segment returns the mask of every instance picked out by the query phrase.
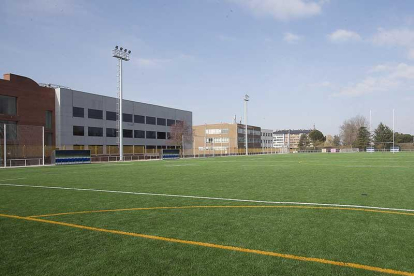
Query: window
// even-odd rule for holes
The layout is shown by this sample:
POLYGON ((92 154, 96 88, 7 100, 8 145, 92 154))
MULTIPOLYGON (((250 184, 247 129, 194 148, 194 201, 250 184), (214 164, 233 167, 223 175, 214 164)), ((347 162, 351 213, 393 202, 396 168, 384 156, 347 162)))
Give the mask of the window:
POLYGON ((155 125, 156 123, 156 118, 154 117, 146 116, 146 124, 148 124, 155 125))
POLYGON ((154 131, 146 131, 146 138, 149 139, 156 139, 156 132, 154 131))
POLYGON ((88 127, 88 136, 97 137, 102 137, 103 135, 103 128, 97 127, 88 127))
POLYGON ((171 126, 175 124, 175 120, 169 119, 167 119, 167 126, 171 126))
POLYGON ((157 125, 160 125, 165 126, 166 124, 166 119, 162 118, 157 118, 157 125))
POLYGON ((117 129, 113 128, 106 128, 106 137, 117 137, 117 129))
POLYGON ((4 96, 0 95, 0 114, 11 115, 16 115, 17 111, 17 99, 16 97, 4 96))
POLYGON ((134 115, 134 122, 136 123, 145 124, 145 116, 139 115, 134 115))
POLYGON ((129 114, 123 113, 123 122, 131 122, 131 123, 133 122, 133 118, 132 114, 129 114))
POLYGON ((73 136, 84 136, 84 126, 73 126, 73 136))
POLYGON ((51 133, 45 133, 45 145, 48 146, 52 146, 53 144, 53 134, 51 133))
POLYGON ((92 109, 88 109, 88 118, 95 119, 103 119, 103 111, 101 110, 92 109))
POLYGON ((169 132, 167 132, 167 139, 170 140, 171 140, 171 133, 169 132))
POLYGON ((166 132, 157 132, 157 139, 166 139, 166 132))
POLYGON ((77 117, 84 118, 84 108, 77 107, 73 107, 73 117, 77 117))
POLYGON ((106 111, 106 120, 115 121, 117 120, 117 116, 116 112, 106 111))
POLYGON ((176 124, 179 125, 179 124, 183 124, 184 122, 180 120, 176 120, 176 124))
POLYGON ((123 137, 126 138, 133 138, 133 131, 128 129, 123 129, 123 137))
POLYGON ((52 111, 46 111, 46 121, 45 128, 48 129, 52 129, 52 111))
POLYGON ((139 130, 134 130, 134 138, 145 138, 145 131, 139 130))
POLYGON ((9 141, 18 139, 17 138, 17 123, 15 122, 4 121, 0 121, 0 138, 3 138, 3 132, 4 124, 6 124, 6 139, 9 141))

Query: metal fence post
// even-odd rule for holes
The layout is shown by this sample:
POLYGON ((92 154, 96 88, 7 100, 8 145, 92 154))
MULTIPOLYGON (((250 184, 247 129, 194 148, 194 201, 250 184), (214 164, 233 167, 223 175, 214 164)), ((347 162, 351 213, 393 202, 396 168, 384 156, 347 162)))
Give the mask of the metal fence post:
POLYGON ((44 167, 45 163, 45 130, 43 125, 42 130, 42 164, 44 167))
POLYGON ((3 157, 4 167, 8 166, 7 165, 7 151, 6 146, 7 148, 6 133, 7 135, 6 130, 6 124, 4 124, 3 138, 4 144, 4 159, 3 157))

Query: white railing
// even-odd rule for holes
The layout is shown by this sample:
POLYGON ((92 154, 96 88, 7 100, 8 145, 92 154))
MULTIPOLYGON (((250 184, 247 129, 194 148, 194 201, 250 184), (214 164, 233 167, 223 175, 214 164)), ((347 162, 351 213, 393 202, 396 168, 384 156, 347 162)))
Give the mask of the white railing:
POLYGON ((42 165, 42 159, 44 158, 30 158, 26 159, 9 159, 7 160, 9 167, 19 167, 34 166, 38 166, 42 165), (32 161, 36 161, 37 162, 32 162, 32 161))

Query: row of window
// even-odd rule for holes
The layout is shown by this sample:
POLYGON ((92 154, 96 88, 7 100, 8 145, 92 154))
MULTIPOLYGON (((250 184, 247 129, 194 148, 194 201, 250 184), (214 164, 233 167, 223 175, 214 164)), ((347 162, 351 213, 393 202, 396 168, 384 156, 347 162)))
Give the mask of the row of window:
MULTIPOLYGON (((182 123, 182 121, 170 119, 151 117, 152 116, 135 115, 126 113, 122 113, 123 117, 122 120, 123 122, 136 123, 154 125, 171 126, 177 123, 182 123)), ((87 109, 88 113, 88 118, 93 119, 103 119, 104 112, 102 110, 92 109, 87 109)), ((73 107, 73 117, 85 118, 85 109, 80 107, 73 107)), ((110 111, 106 111, 106 120, 113 121, 117 121, 117 113, 110 111)))
MULTIPOLYGON (((261 131, 250 129, 248 129, 248 135, 259 135, 257 136, 261 135, 261 131)), ((238 128, 238 133, 240 134, 244 134, 246 133, 245 128, 238 128)))
MULTIPOLYGON (((137 130, 123 129, 123 138, 135 138, 158 139, 171 139, 170 132, 163 132, 149 131, 137 130)), ((93 137, 103 137, 104 129, 99 127, 88 127, 88 136, 93 137)), ((85 126, 73 126, 73 136, 85 136, 85 126)), ((106 128, 106 137, 117 137, 118 133, 117 129, 113 128, 106 128)))
POLYGON ((229 138, 225 137, 218 137, 214 138, 206 138, 206 143, 229 143, 229 138))
MULTIPOLYGON (((261 143, 261 139, 259 138, 248 138, 248 143, 261 143)), ((240 136, 239 138, 238 136, 238 142, 242 142, 243 143, 245 142, 245 138, 244 136, 240 136)))
POLYGON ((229 130, 227 129, 206 129, 206 134, 228 134, 229 130))
POLYGON ((261 132, 263 133, 260 135, 267 137, 271 137, 272 135, 272 133, 261 132))

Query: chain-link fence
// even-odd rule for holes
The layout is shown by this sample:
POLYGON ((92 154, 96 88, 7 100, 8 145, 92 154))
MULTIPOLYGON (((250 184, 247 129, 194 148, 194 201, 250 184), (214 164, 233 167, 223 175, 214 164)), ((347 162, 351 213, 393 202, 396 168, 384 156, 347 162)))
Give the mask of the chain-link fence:
MULTIPOLYGON (((50 157, 53 147, 46 145, 44 128, 41 126, 37 126, 19 125, 15 123, 9 123, 3 124, 0 124, 0 138, 1 164, 3 167, 20 166, 41 165, 46 162, 50 162, 50 157)), ((53 136, 47 135, 49 139, 48 144, 52 145, 53 136)))
MULTIPOLYGON (((195 136, 183 137, 182 157, 191 157, 195 158, 202 157, 230 156, 239 155, 246 155, 246 150, 244 137, 232 137, 216 135, 214 136, 195 136)), ((248 144, 247 151, 249 155, 268 154, 287 153, 287 150, 282 148, 276 148, 268 146, 266 147, 262 146, 260 140, 255 140, 251 139, 248 144)))

